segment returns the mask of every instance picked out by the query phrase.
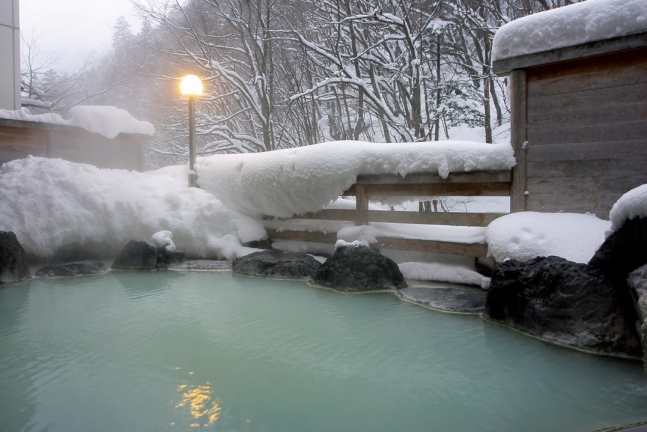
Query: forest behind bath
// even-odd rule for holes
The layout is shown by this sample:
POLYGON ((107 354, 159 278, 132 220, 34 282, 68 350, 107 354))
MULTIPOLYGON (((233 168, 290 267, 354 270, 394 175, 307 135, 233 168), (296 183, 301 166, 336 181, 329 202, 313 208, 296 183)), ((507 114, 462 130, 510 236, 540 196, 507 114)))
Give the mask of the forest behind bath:
POLYGON ((179 79, 188 72, 200 76, 206 89, 195 105, 198 154, 269 151, 335 140, 358 140, 380 142, 408 142, 447 139, 453 127, 477 127, 485 142, 492 142, 509 119, 506 79, 495 76, 491 68, 491 49, 495 31, 505 23, 523 16, 577 2, 573 0, 193 0, 186 1, 154 0, 136 5, 144 24, 135 34, 122 16, 115 24, 112 44, 101 53, 88 54, 72 68, 56 68, 55 54, 40 52, 37 37, 23 37, 22 58, 22 95, 62 113, 74 105, 113 105, 127 110, 135 117, 155 124, 155 138, 146 146, 150 168, 187 162, 187 101, 179 92, 179 79))

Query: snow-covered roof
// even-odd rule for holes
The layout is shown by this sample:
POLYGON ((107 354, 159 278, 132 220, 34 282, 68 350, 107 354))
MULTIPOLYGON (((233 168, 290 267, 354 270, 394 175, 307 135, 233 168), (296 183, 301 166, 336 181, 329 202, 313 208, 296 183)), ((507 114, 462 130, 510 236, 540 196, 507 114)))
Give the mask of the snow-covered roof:
POLYGON ((513 21, 501 27, 495 34, 492 51, 493 61, 537 53, 635 34, 647 32, 647 0, 588 0, 583 2, 527 16, 513 21))
POLYGON ((76 106, 67 111, 71 117, 69 124, 85 129, 91 132, 100 134, 110 139, 114 138, 121 133, 128 134, 135 134, 154 135, 154 127, 150 122, 135 120, 128 111, 111 106, 76 106))

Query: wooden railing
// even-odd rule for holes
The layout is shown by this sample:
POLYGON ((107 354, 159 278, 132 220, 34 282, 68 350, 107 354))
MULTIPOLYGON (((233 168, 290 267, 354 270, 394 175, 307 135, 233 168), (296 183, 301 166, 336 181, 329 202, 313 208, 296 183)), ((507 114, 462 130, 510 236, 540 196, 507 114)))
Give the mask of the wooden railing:
MULTIPOLYGON (((505 213, 416 212, 404 211, 381 211, 369 210, 369 197, 386 197, 390 196, 413 197, 484 196, 510 196, 511 186, 511 171, 477 171, 462 173, 452 173, 445 179, 436 174, 424 173, 414 173, 403 177, 396 175, 359 175, 356 183, 343 193, 343 196, 356 196, 356 209, 325 209, 318 212, 293 217, 296 219, 308 219, 342 221, 354 221, 356 225, 366 225, 373 222, 484 227, 505 213)), ((483 243, 464 243, 389 237, 377 237, 377 243, 370 245, 377 248, 404 250, 444 254, 483 257, 487 255, 487 245, 483 243)), ((274 239, 326 243, 335 243, 337 239, 336 233, 328 233, 304 231, 288 231, 268 230, 269 238, 274 239)))

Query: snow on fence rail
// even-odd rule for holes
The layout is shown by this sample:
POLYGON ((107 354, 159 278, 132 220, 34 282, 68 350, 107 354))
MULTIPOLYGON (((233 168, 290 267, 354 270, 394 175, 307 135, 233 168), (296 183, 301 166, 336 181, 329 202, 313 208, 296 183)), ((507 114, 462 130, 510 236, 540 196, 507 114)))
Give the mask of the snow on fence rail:
MULTIPOLYGON (((481 171, 458 173, 450 173, 446 179, 435 173, 413 173, 403 177, 396 175, 359 175, 356 181, 343 195, 356 197, 356 209, 324 209, 315 213, 293 216, 293 219, 312 219, 319 220, 352 221, 358 226, 373 222, 484 227, 505 213, 420 213, 414 212, 369 210, 369 201, 372 197, 484 196, 510 196, 512 178, 510 170, 502 171, 481 171)), ((376 242, 370 245, 377 248, 478 257, 485 257, 487 253, 487 243, 468 243, 386 236, 376 236, 376 242)), ((338 240, 337 233, 331 232, 268 229, 268 236, 273 240, 284 240, 323 243, 334 243, 338 240)))

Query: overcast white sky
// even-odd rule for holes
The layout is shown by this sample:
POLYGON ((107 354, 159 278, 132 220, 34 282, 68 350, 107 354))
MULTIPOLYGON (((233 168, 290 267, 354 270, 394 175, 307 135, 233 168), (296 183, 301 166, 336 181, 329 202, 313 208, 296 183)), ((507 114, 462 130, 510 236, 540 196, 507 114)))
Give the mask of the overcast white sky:
POLYGON ((139 29, 139 21, 134 14, 134 9, 130 0, 20 0, 20 27, 22 33, 28 35, 34 30, 38 36, 38 44, 41 50, 49 51, 60 55, 58 62, 63 67, 69 66, 85 51, 99 51, 103 47, 110 44, 113 31, 112 28, 119 16, 124 15, 136 33, 139 29))

